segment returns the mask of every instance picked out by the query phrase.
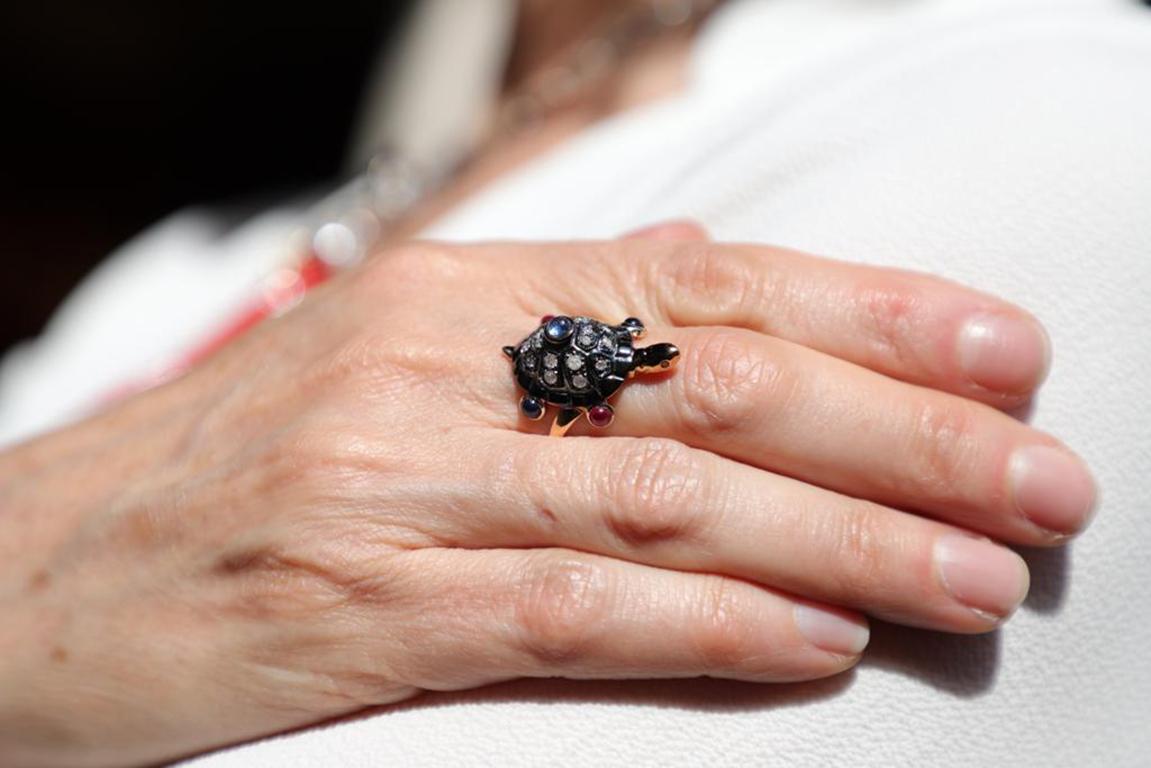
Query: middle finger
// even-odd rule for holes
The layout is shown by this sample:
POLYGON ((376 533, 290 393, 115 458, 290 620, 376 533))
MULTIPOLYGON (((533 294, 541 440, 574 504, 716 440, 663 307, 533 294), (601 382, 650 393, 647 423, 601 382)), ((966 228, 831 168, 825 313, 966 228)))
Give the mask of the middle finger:
POLYGON ((847 494, 903 508, 918 510, 1004 540, 1027 544, 1052 544, 1081 529, 1094 503, 1094 484, 1083 462, 1056 440, 990 407, 957 396, 907 384, 797 344, 738 328, 654 329, 651 339, 674 340, 682 353, 677 373, 652 379, 638 378, 621 393, 611 434, 663 436, 847 494))

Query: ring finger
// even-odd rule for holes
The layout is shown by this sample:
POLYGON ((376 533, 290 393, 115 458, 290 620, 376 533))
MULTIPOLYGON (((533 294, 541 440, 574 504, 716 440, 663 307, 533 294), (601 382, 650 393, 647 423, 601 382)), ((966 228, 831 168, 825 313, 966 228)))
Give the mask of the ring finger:
POLYGON ((472 456, 470 471, 492 479, 489 495, 470 494, 465 513, 448 518, 450 541, 467 541, 469 547, 519 547, 564 546, 679 570, 719 573, 751 580, 809 598, 852 607, 894 622, 956 632, 985 632, 1013 612, 1028 590, 1028 573, 1024 561, 1011 550, 951 526, 814 487, 663 438, 606 438, 594 440, 553 440, 514 436, 485 454, 472 456))

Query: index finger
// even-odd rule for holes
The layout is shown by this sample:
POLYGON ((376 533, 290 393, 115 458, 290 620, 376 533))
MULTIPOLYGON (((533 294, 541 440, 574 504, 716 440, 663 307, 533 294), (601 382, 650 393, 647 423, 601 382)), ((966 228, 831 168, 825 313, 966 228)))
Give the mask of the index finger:
POLYGON ((655 241, 642 239, 592 245, 584 243, 548 246, 548 253, 576 274, 563 283, 573 310, 585 308, 575 291, 610 274, 623 316, 651 313, 650 324, 741 327, 788 340, 904 381, 952 393, 1002 408, 1014 408, 1027 400, 1046 376, 1050 359, 1050 343, 1044 328, 1031 313, 1006 301, 939 277, 905 270, 836 261, 778 247, 698 241, 655 241))

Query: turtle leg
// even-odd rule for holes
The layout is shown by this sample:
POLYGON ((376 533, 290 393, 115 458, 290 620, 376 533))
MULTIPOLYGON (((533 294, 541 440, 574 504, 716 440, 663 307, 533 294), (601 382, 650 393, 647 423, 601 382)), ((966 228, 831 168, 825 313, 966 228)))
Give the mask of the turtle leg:
POLYGON ((544 417, 546 410, 546 404, 542 399, 534 397, 530 394, 526 394, 521 398, 519 407, 522 414, 527 418, 533 421, 538 421, 544 417))
POLYGON ((591 425, 598 428, 605 428, 611 425, 614 419, 614 409, 608 403, 603 402, 588 409, 587 414, 588 420, 591 425))
POLYGON ((510 359, 514 360, 516 355, 516 348, 512 346, 506 346, 502 348, 503 353, 510 359))
POLYGON ((550 431, 550 435, 554 437, 563 437, 571 427, 582 415, 582 411, 578 409, 564 408, 558 413, 550 431))
POLYGON ((633 339, 638 340, 643 338, 646 334, 646 329, 642 321, 634 317, 629 317, 623 321, 622 326, 628 330, 633 339))

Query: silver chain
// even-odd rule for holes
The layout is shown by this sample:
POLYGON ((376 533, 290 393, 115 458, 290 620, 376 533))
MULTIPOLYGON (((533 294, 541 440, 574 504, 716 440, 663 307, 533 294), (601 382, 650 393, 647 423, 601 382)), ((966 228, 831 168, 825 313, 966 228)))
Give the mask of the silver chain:
MULTIPOLYGON (((492 134, 504 136, 526 128, 567 105, 612 73, 633 51, 671 31, 696 25, 720 4, 721 0, 648 0, 615 13, 596 33, 575 47, 572 53, 532 78, 510 95, 494 124, 492 134)), ((432 169, 415 167, 411 162, 397 154, 384 151, 375 156, 364 173, 322 201, 313 212, 312 220, 322 222, 310 230, 311 251, 330 265, 339 269, 360 261, 384 232, 451 178, 453 168, 432 169)))
POLYGON ((631 5, 617 12, 603 24, 597 32, 577 46, 574 51, 560 62, 545 69, 510 97, 501 119, 497 121, 497 130, 512 131, 525 127, 563 107, 587 90, 589 86, 606 78, 625 59, 638 48, 672 30, 687 27, 698 22, 718 5, 719 0, 649 0, 641 5, 631 5))

